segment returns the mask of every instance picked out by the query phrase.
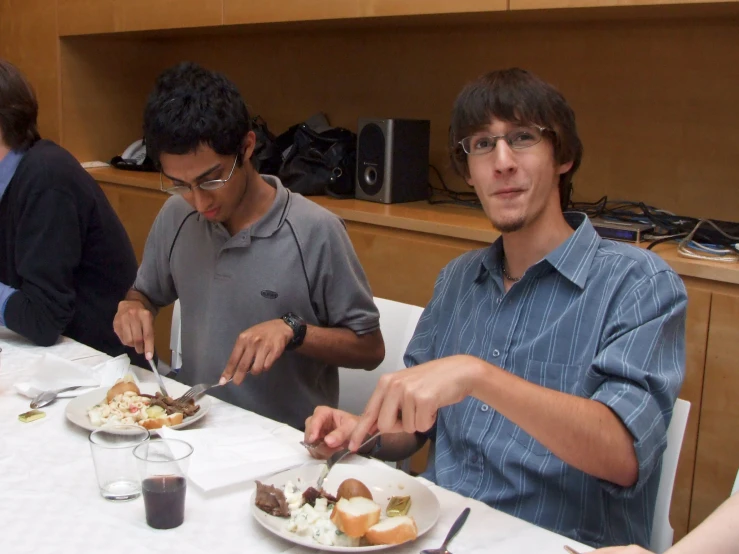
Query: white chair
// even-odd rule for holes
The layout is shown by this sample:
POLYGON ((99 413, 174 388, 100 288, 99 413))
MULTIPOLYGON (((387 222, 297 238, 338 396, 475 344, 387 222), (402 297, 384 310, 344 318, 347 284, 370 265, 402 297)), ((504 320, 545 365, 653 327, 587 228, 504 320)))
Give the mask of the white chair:
MULTIPOLYGON (((424 308, 375 297, 375 303, 380 313, 380 327, 385 343, 385 357, 382 363, 372 371, 343 368, 339 368, 340 389, 339 408, 354 414, 362 413, 379 379, 383 374, 397 371, 405 368, 403 358, 406 348, 412 337, 424 308)), ((390 466, 399 468, 409 474, 410 468, 410 458, 397 463, 385 462, 390 466)))
POLYGON ((678 461, 690 409, 690 403, 681 399, 677 399, 674 407, 671 421, 667 431, 667 446, 663 455, 661 471, 650 543, 650 550, 658 554, 665 552, 673 543, 674 531, 669 522, 669 515, 674 484, 678 461))
POLYGON ((382 363, 373 371, 339 368, 340 388, 339 408, 348 412, 356 414, 362 413, 379 379, 383 374, 397 371, 405 368, 403 357, 406 348, 415 330, 416 325, 423 311, 421 307, 379 298, 374 298, 375 303, 380 313, 380 327, 385 343, 385 357, 382 363))
POLYGON ((172 355, 171 360, 171 365, 172 369, 180 369, 182 365, 181 330, 181 311, 179 298, 174 303, 172 318, 170 341, 170 347, 172 355))

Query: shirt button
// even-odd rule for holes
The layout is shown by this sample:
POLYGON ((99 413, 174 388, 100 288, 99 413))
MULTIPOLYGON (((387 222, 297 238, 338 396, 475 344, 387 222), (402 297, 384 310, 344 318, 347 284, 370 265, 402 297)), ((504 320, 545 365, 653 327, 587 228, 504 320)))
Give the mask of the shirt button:
POLYGON ((498 305, 499 304, 502 302, 502 298, 500 297, 498 297, 496 301, 498 305))
POLYGON ((494 357, 498 357, 500 354, 499 350, 495 349, 494 349, 492 353, 493 358, 494 357))
POLYGON ((472 455, 470 459, 472 463, 477 463, 478 461, 478 456, 476 455, 472 455))
POLYGON ((484 405, 481 407, 481 411, 486 412, 489 410, 489 406, 488 405, 484 405))

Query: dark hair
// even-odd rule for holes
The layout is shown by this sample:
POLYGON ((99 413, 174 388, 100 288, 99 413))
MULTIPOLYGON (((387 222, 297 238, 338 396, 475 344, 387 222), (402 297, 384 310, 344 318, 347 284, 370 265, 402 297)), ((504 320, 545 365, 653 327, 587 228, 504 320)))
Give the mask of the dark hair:
POLYGON ((0 58, 0 130, 3 142, 12 150, 24 151, 31 147, 40 137, 37 126, 38 104, 32 87, 25 77, 14 65, 0 58))
POLYGON ((194 151, 200 144, 205 144, 221 155, 238 155, 240 165, 244 138, 251 129, 250 117, 246 105, 235 84, 220 73, 210 71, 192 62, 183 62, 164 71, 157 79, 155 86, 148 99, 144 114, 144 138, 148 155, 158 166, 161 153, 184 154, 194 151))
POLYGON ((469 177, 467 155, 460 144, 460 140, 488 126, 493 118, 500 120, 528 125, 539 125, 548 129, 544 136, 553 143, 555 161, 559 164, 573 162, 571 169, 560 176, 559 189, 561 206, 564 210, 569 202, 572 186, 572 178, 582 160, 583 148, 577 132, 574 112, 560 92, 530 72, 517 68, 489 72, 465 86, 455 101, 452 114, 449 138, 450 156, 455 171, 463 177, 469 177))

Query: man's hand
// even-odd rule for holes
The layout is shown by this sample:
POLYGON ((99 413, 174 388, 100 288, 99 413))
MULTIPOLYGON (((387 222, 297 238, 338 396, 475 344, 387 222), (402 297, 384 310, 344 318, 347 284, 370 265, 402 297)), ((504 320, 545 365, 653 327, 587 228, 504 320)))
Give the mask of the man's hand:
POLYGON ((596 553, 603 554, 651 554, 651 552, 644 549, 640 547, 635 545, 629 546, 609 547, 596 550, 591 553, 596 554, 596 553))
POLYGON ((248 372, 256 375, 271 368, 273 364, 283 353, 286 347, 293 338, 293 331, 282 319, 275 319, 256 325, 242 332, 236 342, 220 382, 224 383, 233 377, 234 384, 240 385, 248 372))
POLYGON ((154 315, 141 300, 122 300, 118 306, 118 310, 113 323, 114 330, 123 344, 127 346, 133 346, 138 354, 145 353, 146 359, 152 360, 154 351, 154 315))
POLYGON ((430 429, 435 423, 438 410, 442 407, 458 403, 471 394, 473 378, 479 366, 479 360, 471 356, 458 355, 432 361, 400 371, 382 376, 362 415, 360 420, 353 432, 349 444, 350 450, 356 450, 368 434, 378 430, 383 433, 413 433, 417 431, 424 432, 430 429))
POLYGON ((308 445, 323 440, 318 447, 309 450, 312 456, 321 459, 325 459, 338 450, 345 447, 359 420, 359 417, 344 411, 324 406, 320 406, 315 409, 313 416, 306 418, 304 440, 308 445))

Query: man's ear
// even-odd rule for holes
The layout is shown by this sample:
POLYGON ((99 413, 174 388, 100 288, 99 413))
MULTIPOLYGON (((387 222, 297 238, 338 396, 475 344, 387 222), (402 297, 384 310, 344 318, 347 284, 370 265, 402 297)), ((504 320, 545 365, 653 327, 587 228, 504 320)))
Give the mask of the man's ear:
POLYGON ((557 170, 559 175, 561 175, 567 173, 572 168, 574 161, 570 161, 560 165, 557 170))
POLYGON ((243 142, 243 146, 242 151, 244 154, 244 160, 249 160, 254 152, 256 145, 256 136, 253 131, 249 131, 245 136, 243 142))

